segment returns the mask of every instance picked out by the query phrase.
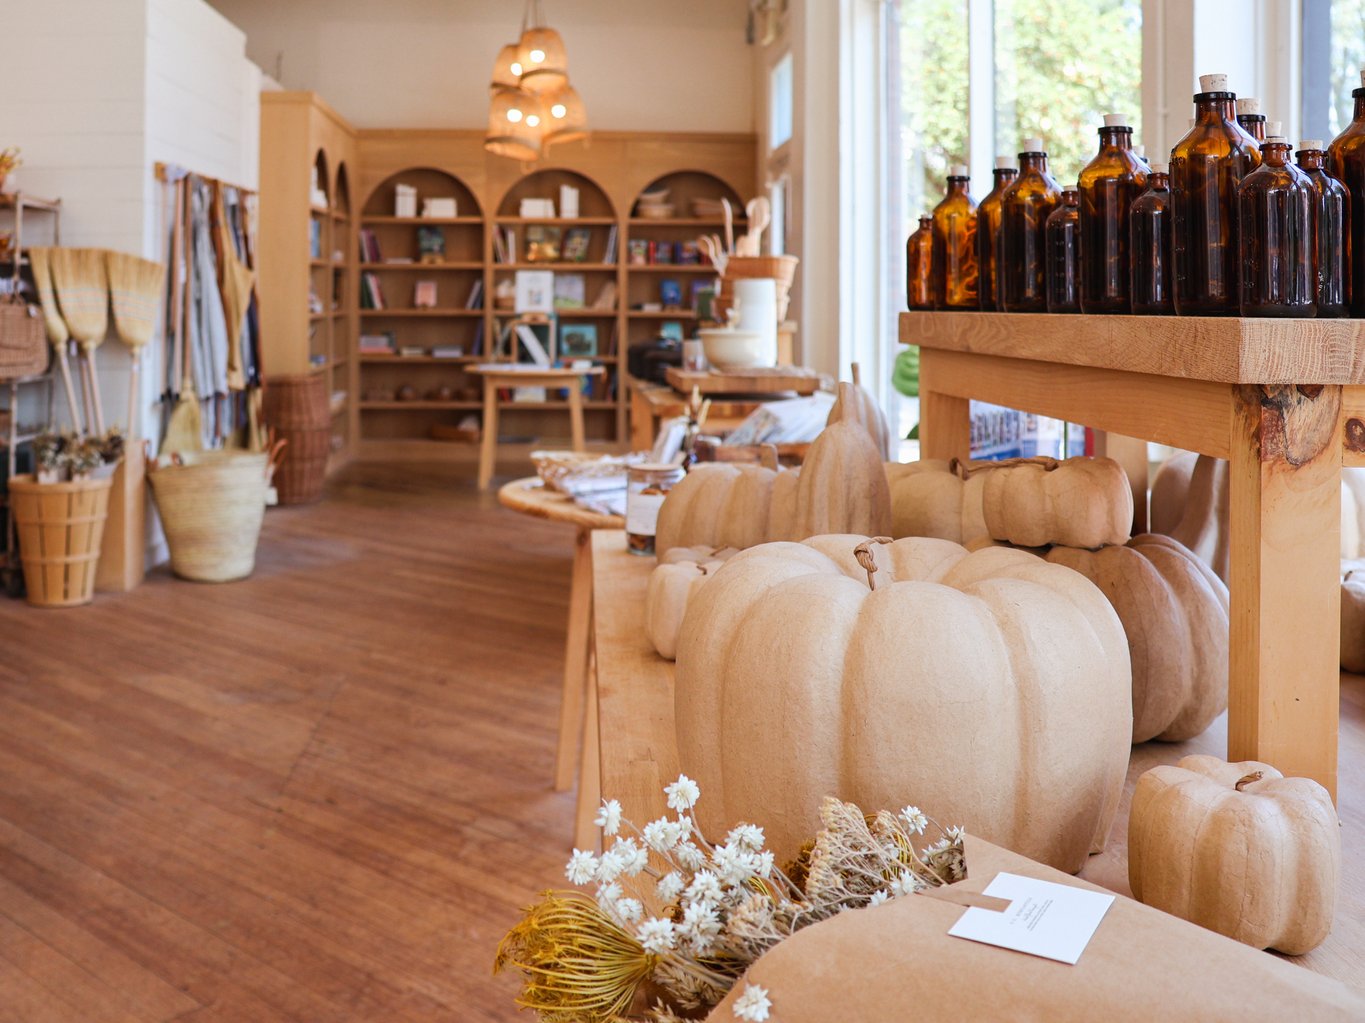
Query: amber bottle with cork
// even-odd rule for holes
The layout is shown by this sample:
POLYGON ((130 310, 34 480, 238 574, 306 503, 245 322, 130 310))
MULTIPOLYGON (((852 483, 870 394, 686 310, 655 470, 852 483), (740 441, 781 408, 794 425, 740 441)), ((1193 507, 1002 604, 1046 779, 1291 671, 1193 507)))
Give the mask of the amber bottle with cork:
POLYGON ((1266 139, 1266 120, 1261 108, 1261 103, 1259 99, 1251 97, 1237 99, 1235 105, 1237 123, 1242 129, 1259 143, 1266 139))
POLYGON ((918 228, 910 236, 907 243, 907 302, 909 310, 929 310, 934 308, 932 284, 932 218, 927 215, 920 215, 918 228))
POLYGON ((933 251, 932 255, 933 297, 936 308, 947 310, 978 310, 978 267, 976 243, 978 220, 977 205, 970 195, 970 179, 967 167, 959 164, 949 168, 945 198, 932 211, 933 251))
POLYGON ((1130 242, 1130 293, 1133 313, 1137 315, 1168 315, 1173 313, 1170 266, 1171 236, 1171 218, 1169 180, 1165 163, 1153 162, 1147 181, 1146 190, 1134 200, 1129 216, 1130 242))
POLYGON ((1332 175, 1346 187, 1352 212, 1347 239, 1346 258, 1351 277, 1350 294, 1351 316, 1365 318, 1365 69, 1361 69, 1361 86, 1353 91, 1354 109, 1352 121, 1328 147, 1328 167, 1332 175))
POLYGON ((1000 301, 998 271, 998 240, 1003 192, 1017 179, 1018 171, 1010 157, 997 156, 993 173, 993 188, 979 204, 977 212, 978 294, 980 310, 995 311, 1001 309, 1000 301))
POLYGON ((1316 189, 1307 175, 1290 161, 1291 145, 1279 133, 1279 122, 1271 122, 1267 127, 1267 138, 1261 147, 1263 165, 1245 177, 1238 188, 1239 235, 1241 250, 1241 315, 1309 317, 1315 316, 1317 284, 1313 229, 1316 189))
POLYGON ((1087 313, 1129 313, 1129 210, 1133 201, 1145 188, 1148 170, 1132 148, 1132 130, 1123 114, 1106 114, 1099 135, 1099 151, 1081 171, 1078 185, 1081 250, 1084 254, 1080 267, 1080 309, 1087 313))
POLYGON ((1349 315, 1350 295, 1350 280, 1347 241, 1351 216, 1350 201, 1345 186, 1326 170, 1327 155, 1321 139, 1306 139, 1301 141, 1296 157, 1298 166, 1307 176, 1313 185, 1316 197, 1313 221, 1313 245, 1316 261, 1316 313, 1318 317, 1343 317, 1349 315))
POLYGON ((1002 310, 1008 312, 1046 312, 1046 283, 1045 262, 1046 220, 1060 203, 1061 191, 1048 171, 1047 157, 1041 138, 1029 138, 1024 141, 1019 157, 1019 175, 1002 196, 1000 236, 998 246, 998 270, 1002 310))
POLYGON ((1200 77, 1201 92, 1195 96, 1196 115, 1192 128, 1173 148, 1169 167, 1173 242, 1172 280, 1175 311, 1182 315, 1236 315, 1240 308, 1238 217, 1238 187, 1244 177, 1261 165, 1261 157, 1254 139, 1235 122, 1235 94, 1227 90, 1226 75, 1206 75, 1200 77))
POLYGON ((1079 313, 1082 307, 1080 297, 1081 208, 1079 191, 1065 188, 1061 193, 1060 203, 1048 217, 1045 228, 1046 240, 1046 271, 1047 312, 1052 313, 1079 313))

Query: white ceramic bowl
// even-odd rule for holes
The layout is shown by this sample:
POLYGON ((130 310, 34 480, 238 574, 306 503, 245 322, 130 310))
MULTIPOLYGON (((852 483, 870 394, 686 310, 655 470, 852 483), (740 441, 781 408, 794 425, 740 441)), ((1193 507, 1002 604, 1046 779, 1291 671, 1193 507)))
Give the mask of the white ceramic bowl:
POLYGON ((762 336, 757 331, 720 328, 708 328, 699 331, 705 355, 709 363, 716 369, 727 370, 758 367, 764 365, 762 336))

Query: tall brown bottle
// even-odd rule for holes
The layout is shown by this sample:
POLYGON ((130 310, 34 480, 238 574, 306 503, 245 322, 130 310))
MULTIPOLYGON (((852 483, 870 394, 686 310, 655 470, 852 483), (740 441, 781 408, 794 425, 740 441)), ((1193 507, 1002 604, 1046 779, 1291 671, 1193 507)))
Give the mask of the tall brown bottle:
POLYGON ((934 301, 937 308, 948 310, 978 310, 978 268, 976 242, 978 223, 977 205, 970 195, 970 178, 965 165, 952 165, 949 170, 945 197, 932 212, 933 252, 932 258, 934 301))
POLYGON ((1079 201, 1080 247, 1084 254, 1080 264, 1080 308, 1085 313, 1126 313, 1130 311, 1129 227, 1128 221, 1131 204, 1145 188, 1148 170, 1132 148, 1132 130, 1123 114, 1105 114, 1103 127, 1098 130, 1100 141, 1098 154, 1081 170, 1078 187, 1079 201))
POLYGON ((1006 189, 1002 198, 1000 237, 998 247, 998 271, 1001 293, 1001 308, 1007 312, 1046 312, 1045 240, 1047 219, 1060 202, 1061 194, 1056 182, 1048 172, 1047 157, 1041 138, 1028 138, 1023 143, 1023 151, 1019 153, 1020 171, 1018 178, 1006 189))
POLYGON ((1261 102, 1257 97, 1237 98, 1235 105, 1237 123, 1242 129, 1259 143, 1266 139, 1266 119, 1261 109, 1261 102))
POLYGON ((977 208, 978 297, 980 310, 995 311, 1001 309, 998 274, 998 240, 1003 192, 1017 179, 1018 171, 1009 157, 997 156, 993 173, 993 187, 977 208))
POLYGON ((1237 315, 1240 305, 1237 189, 1244 176, 1260 166, 1261 158, 1254 140, 1234 121, 1235 94, 1226 90, 1226 75, 1200 76, 1201 92, 1195 96, 1196 122, 1172 150, 1169 173, 1173 216, 1173 297, 1176 312, 1181 315, 1237 315))
POLYGON ((1080 290, 1080 273, 1081 229, 1079 192, 1072 189, 1063 189, 1058 207, 1049 215, 1046 224, 1046 266, 1047 312, 1052 313, 1077 313, 1081 311, 1080 290))
POLYGON ((1365 69, 1361 69, 1362 87, 1353 90, 1354 108, 1352 121, 1328 147, 1328 166, 1333 176, 1346 187, 1354 214, 1351 219, 1346 249, 1351 281, 1350 293, 1351 315, 1355 317, 1365 317, 1365 69))
POLYGON ((910 235, 907 244, 907 305, 910 310, 930 310, 934 308, 932 281, 932 218, 927 215, 920 215, 918 228, 910 235))
POLYGON ((1351 219, 1350 199, 1345 186, 1325 170, 1326 154, 1321 140, 1308 139, 1301 141, 1296 163, 1313 184, 1317 196, 1313 230, 1317 272, 1316 308, 1318 317, 1346 317, 1349 313, 1351 285, 1346 243, 1351 219))
POLYGON ((1168 315, 1174 312, 1171 294, 1170 257, 1171 247, 1171 219, 1169 181, 1166 164, 1153 162, 1147 182, 1147 188, 1134 202, 1130 211, 1130 247, 1132 312, 1137 315, 1168 315))
POLYGON ((1241 250, 1241 314, 1247 316, 1313 317, 1316 311, 1317 276, 1313 232, 1313 217, 1317 192, 1307 175, 1290 161, 1291 146, 1278 132, 1278 122, 1272 122, 1262 148, 1263 165, 1245 177, 1238 188, 1239 235, 1241 250))

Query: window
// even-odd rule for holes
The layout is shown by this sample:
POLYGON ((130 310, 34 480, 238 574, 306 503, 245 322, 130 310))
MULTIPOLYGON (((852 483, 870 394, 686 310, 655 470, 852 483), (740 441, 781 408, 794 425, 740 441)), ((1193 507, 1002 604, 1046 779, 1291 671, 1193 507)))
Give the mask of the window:
MULTIPOLYGON (((1327 140, 1333 138, 1351 122, 1353 110, 1352 90, 1361 87, 1360 70, 1365 67, 1365 0, 1330 0, 1330 92, 1327 140)), ((1305 66, 1311 63, 1305 59, 1305 66)))
POLYGON ((787 208, 790 178, 785 174, 770 183, 769 192, 771 218, 767 234, 768 253, 772 255, 781 255, 786 253, 786 236, 787 208))
POLYGON ((789 51, 771 68, 769 84, 769 149, 775 152, 791 139, 793 132, 793 57, 789 51))

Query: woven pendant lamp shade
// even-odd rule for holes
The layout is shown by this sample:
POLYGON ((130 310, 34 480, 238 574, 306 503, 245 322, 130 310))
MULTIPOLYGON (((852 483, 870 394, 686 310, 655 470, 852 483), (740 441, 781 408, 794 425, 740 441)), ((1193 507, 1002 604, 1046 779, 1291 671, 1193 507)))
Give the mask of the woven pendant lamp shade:
POLYGON ((586 138, 588 134, 585 106, 575 89, 567 83, 563 88, 545 97, 543 107, 545 118, 544 146, 552 145, 586 138))
POLYGON ((484 147, 493 154, 524 161, 533 161, 539 158, 544 127, 539 99, 520 89, 505 88, 495 91, 490 104, 489 128, 484 147))
POLYGON ((519 47, 518 43, 511 43, 502 47, 498 54, 493 71, 490 89, 494 91, 505 88, 516 89, 520 84, 521 66, 518 59, 519 47))
POLYGON ((522 66, 521 87, 540 96, 556 92, 568 84, 566 48, 558 31, 542 26, 533 26, 523 30, 518 49, 518 58, 522 66))

